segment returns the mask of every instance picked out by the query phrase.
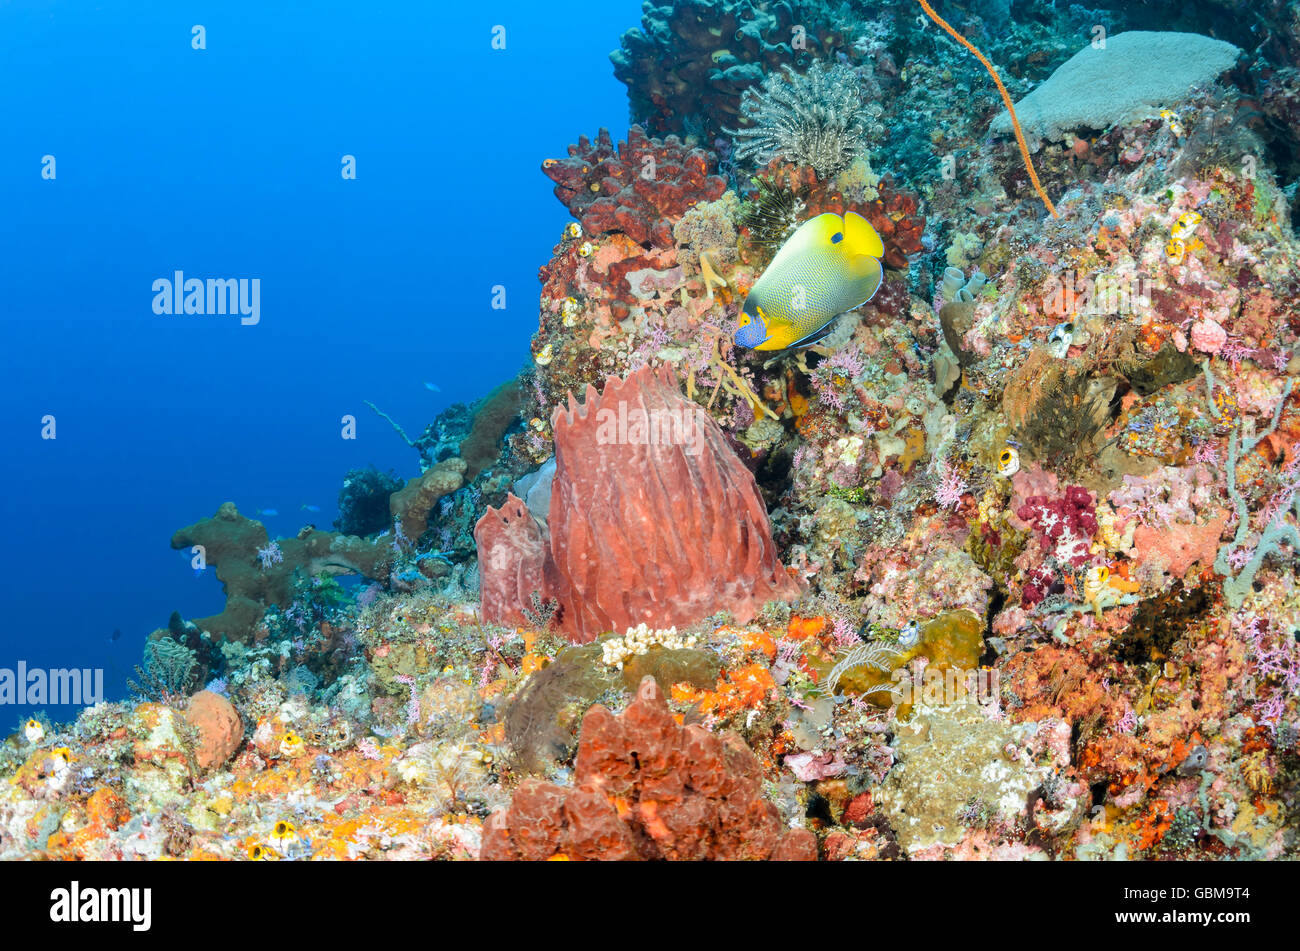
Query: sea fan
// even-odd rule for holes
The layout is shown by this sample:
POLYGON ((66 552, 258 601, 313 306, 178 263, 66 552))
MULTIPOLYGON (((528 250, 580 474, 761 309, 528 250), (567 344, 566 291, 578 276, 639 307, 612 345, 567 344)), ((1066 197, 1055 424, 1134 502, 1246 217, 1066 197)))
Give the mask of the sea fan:
POLYGON ((725 130, 736 139, 736 159, 754 158, 761 166, 776 158, 811 167, 822 180, 846 168, 864 150, 869 117, 854 69, 841 63, 827 67, 817 61, 802 76, 785 65, 782 72, 769 75, 758 92, 755 86, 747 90, 741 104, 741 114, 747 125, 739 130, 725 130))

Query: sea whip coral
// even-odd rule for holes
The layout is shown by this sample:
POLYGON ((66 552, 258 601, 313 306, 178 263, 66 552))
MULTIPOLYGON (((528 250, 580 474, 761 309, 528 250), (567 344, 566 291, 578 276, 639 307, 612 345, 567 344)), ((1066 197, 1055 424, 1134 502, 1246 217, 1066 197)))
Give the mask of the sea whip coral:
POLYGON ((571 641, 588 642, 605 632, 646 624, 652 627, 687 626, 722 608, 745 622, 768 601, 796 596, 800 588, 781 565, 762 498, 753 477, 733 451, 721 429, 698 405, 682 396, 672 370, 644 367, 623 380, 610 376, 602 394, 589 385, 582 406, 573 397, 553 414, 557 462, 548 518, 550 539, 542 545, 535 525, 515 499, 499 510, 490 507, 476 527, 484 618, 514 621, 520 595, 531 588, 559 601, 559 624, 571 641))
POLYGON ((933 10, 927 0, 918 0, 922 8, 930 18, 975 56, 990 74, 1006 106, 1023 159, 1034 189, 1038 194, 1053 217, 1060 217, 1054 205, 1041 185, 1035 169, 1019 122, 1010 97, 996 70, 982 53, 933 10))

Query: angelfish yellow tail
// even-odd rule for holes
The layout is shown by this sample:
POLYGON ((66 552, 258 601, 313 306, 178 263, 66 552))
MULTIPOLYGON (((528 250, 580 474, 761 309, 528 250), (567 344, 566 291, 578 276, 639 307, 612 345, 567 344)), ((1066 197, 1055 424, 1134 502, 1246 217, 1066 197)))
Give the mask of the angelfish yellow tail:
POLYGON ((1010 96, 993 66, 979 50, 934 11, 926 0, 918 0, 922 8, 931 19, 974 55, 983 64, 995 83, 1008 111, 1018 144, 1033 186, 1053 217, 1059 218, 1057 211, 1039 181, 1020 125, 1010 96))

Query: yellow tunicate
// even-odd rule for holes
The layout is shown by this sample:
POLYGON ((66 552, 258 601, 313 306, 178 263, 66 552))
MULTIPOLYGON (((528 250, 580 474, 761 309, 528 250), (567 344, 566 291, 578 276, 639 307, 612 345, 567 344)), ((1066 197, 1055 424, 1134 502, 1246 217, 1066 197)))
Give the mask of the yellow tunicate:
POLYGON ((1109 504, 1101 503, 1096 507, 1095 518, 1098 526, 1097 537, 1099 546, 1104 550, 1111 553, 1119 552, 1124 546, 1122 538, 1116 530, 1115 521, 1115 514, 1109 504))
POLYGON ((977 507, 978 516, 978 520, 991 525, 998 514, 1000 514, 998 506, 998 499, 990 486, 980 500, 977 507))
POLYGON ((561 312, 563 325, 567 328, 573 327, 576 323, 578 315, 580 311, 580 306, 575 298, 569 297, 564 299, 561 308, 561 312))
POLYGON ((1184 241, 1192 235, 1196 228, 1203 220, 1201 215, 1194 211, 1188 211, 1181 215, 1174 223, 1171 229, 1172 238, 1179 241, 1184 241))

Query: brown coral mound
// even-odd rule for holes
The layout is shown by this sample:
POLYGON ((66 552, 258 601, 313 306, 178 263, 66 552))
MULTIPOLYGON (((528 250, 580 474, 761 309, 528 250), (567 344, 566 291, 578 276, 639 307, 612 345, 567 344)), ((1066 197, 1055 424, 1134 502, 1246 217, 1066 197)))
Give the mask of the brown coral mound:
POLYGON ((389 501, 391 514, 407 539, 415 543, 428 527, 428 517, 435 504, 445 496, 457 490, 466 479, 467 464, 464 460, 452 457, 437 463, 420 476, 412 479, 402 488, 392 494, 389 501))
MULTIPOLYGON (((215 569, 228 601, 220 614, 194 620, 199 628, 226 640, 248 640, 270 606, 286 607, 293 601, 293 583, 296 575, 358 575, 386 584, 394 554, 391 538, 370 539, 303 527, 295 537, 275 539, 278 555, 264 563, 258 553, 269 549, 272 542, 263 523, 240 514, 233 502, 223 503, 214 515, 177 531, 171 538, 172 549, 201 548, 206 566, 215 569)), ((467 464, 459 458, 445 459, 389 497, 391 514, 407 538, 414 541, 426 530, 430 511, 442 497, 460 487, 467 464)))
POLYGON ((670 367, 659 371, 644 367, 623 380, 610 376, 602 395, 589 385, 584 406, 572 399, 553 414, 557 464, 548 517, 550 535, 542 577, 524 576, 510 553, 532 551, 528 523, 491 508, 476 526, 484 618, 506 621, 520 605, 500 600, 530 588, 560 602, 560 623, 571 640, 581 643, 643 622, 654 627, 686 626, 724 608, 746 623, 767 601, 796 597, 800 588, 780 563, 765 507, 753 476, 733 452, 720 428, 697 404, 683 397, 670 367))
POLYGON ((252 636, 253 630, 271 605, 288 606, 293 600, 292 584, 295 570, 308 575, 357 574, 378 580, 387 578, 393 552, 387 540, 375 541, 305 528, 296 537, 277 539, 281 559, 263 566, 258 551, 267 549, 271 541, 264 525, 239 513, 233 502, 224 502, 213 516, 175 532, 170 547, 178 550, 200 546, 207 567, 214 568, 228 599, 222 613, 193 621, 199 628, 226 640, 244 640, 252 636))
POLYGON ((463 474, 464 482, 470 483, 485 469, 496 463, 501 452, 501 443, 504 435, 519 418, 521 402, 520 384, 518 380, 513 379, 498 386, 477 404, 470 434, 459 444, 458 453, 466 465, 463 474))
POLYGON ((762 770, 759 761, 735 732, 716 736, 698 726, 678 726, 654 678, 645 677, 628 709, 617 717, 602 705, 592 706, 583 721, 572 789, 530 779, 521 784, 508 809, 495 812, 485 823, 481 860, 544 860, 559 856, 577 860, 667 859, 672 860, 816 860, 816 838, 807 830, 784 830, 777 809, 761 797, 762 770))
POLYGON ((726 180, 709 172, 717 164, 714 154, 701 148, 688 148, 673 134, 662 140, 647 137, 642 127, 632 126, 627 140, 614 147, 607 129, 600 129, 595 146, 584 136, 568 148, 569 158, 546 160, 541 170, 556 183, 555 193, 589 234, 597 235, 613 231, 622 232, 640 244, 667 248, 673 246, 672 223, 696 202, 717 200, 726 190, 726 180))

